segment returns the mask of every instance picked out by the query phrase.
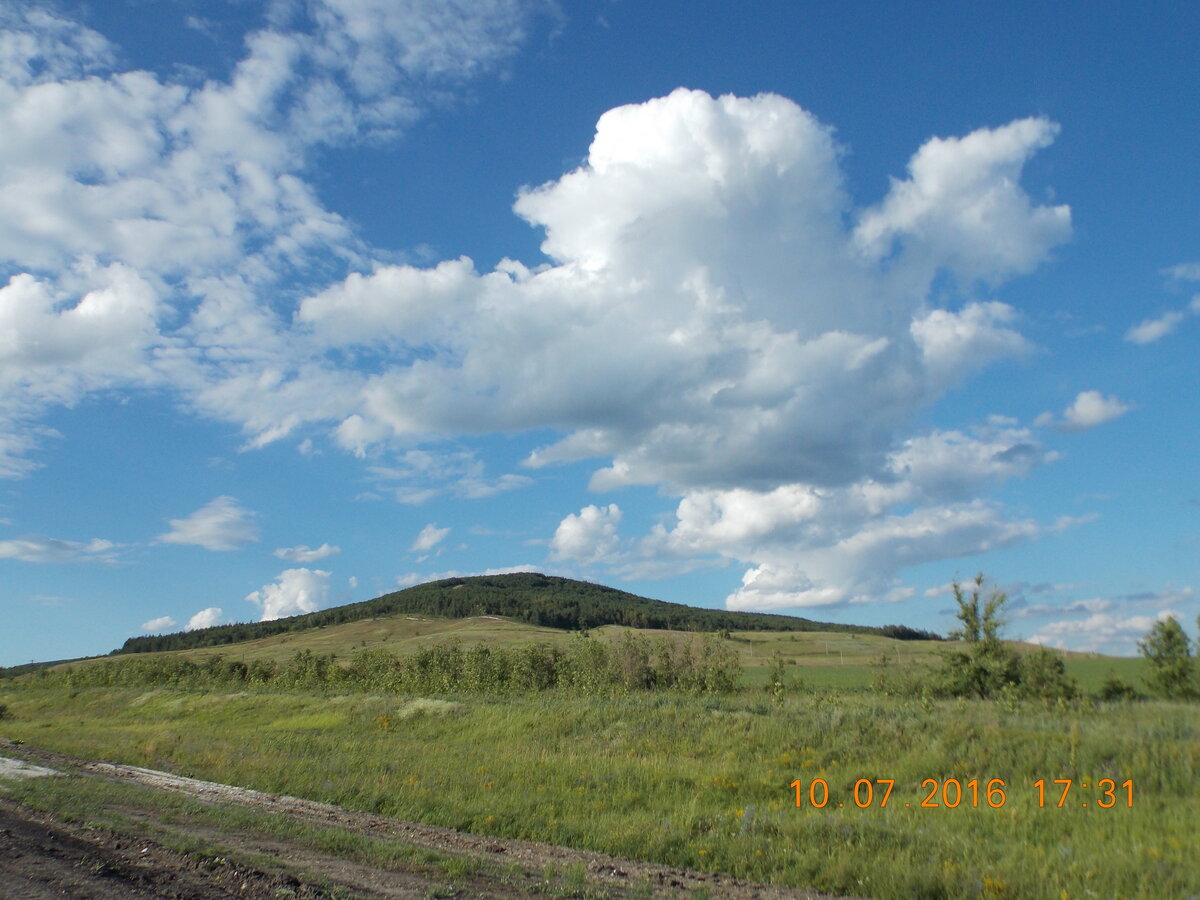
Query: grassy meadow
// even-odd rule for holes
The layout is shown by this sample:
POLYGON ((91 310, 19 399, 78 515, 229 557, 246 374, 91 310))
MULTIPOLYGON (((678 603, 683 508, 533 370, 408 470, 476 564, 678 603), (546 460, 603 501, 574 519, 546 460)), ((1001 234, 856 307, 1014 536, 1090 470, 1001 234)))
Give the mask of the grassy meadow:
MULTIPOLYGON (((672 864, 729 872, 750 879, 868 897, 1185 897, 1200 892, 1195 836, 1200 832, 1200 707, 1159 701, 1101 704, 1088 700, 1052 704, 884 697, 868 691, 817 687, 822 673, 861 671, 875 647, 863 647, 857 665, 790 665, 804 683, 775 698, 751 684, 725 696, 652 692, 587 698, 556 690, 504 695, 381 696, 311 692, 63 687, 28 678, 0 685, 11 718, 0 721, 0 735, 71 754, 136 764, 486 834, 535 839, 672 864), (978 806, 967 796, 957 807, 922 807, 924 779, 980 780, 978 806), (1133 782, 1133 806, 1119 789, 1112 808, 1100 808, 1096 781, 1133 782), (993 778, 1005 781, 1003 802, 989 807, 984 785, 993 778), (828 785, 829 801, 818 810, 808 794, 814 778, 828 785), (871 781, 872 798, 859 809, 853 793, 859 779, 871 781), (1075 780, 1061 809, 1054 778, 1075 780), (884 809, 882 778, 896 782, 884 809), (1046 781, 1045 807, 1038 807, 1037 780, 1046 781), (792 783, 801 780, 801 807, 792 783)), ((769 661, 777 650, 766 641, 746 652, 769 661)))

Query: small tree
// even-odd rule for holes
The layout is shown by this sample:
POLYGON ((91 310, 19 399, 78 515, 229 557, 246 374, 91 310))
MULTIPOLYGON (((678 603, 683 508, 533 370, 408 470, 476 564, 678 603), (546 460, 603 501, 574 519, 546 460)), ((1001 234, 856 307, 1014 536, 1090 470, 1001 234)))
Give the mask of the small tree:
POLYGON ((1139 651, 1151 665, 1150 684, 1168 698, 1184 699, 1196 697, 1200 692, 1197 687, 1190 642, 1179 621, 1171 615, 1156 622, 1147 634, 1138 644, 1139 651))
POLYGON ((1006 593, 995 590, 985 599, 983 595, 985 576, 980 572, 973 581, 969 592, 956 580, 951 584, 958 609, 956 615, 962 626, 950 634, 967 646, 962 650, 952 650, 944 654, 942 689, 953 695, 962 696, 974 695, 986 699, 997 695, 1005 686, 1019 684, 1021 676, 1019 656, 1001 641, 999 634, 1005 623, 1001 615, 1008 599, 1006 593))

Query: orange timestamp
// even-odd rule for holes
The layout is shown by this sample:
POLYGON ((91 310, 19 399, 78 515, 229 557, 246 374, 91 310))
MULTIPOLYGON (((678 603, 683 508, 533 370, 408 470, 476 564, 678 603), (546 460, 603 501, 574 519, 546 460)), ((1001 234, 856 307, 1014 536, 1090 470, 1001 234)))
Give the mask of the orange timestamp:
MULTIPOLYGON (((1092 782, 1072 779, 1037 780, 1025 788, 1025 795, 1036 799, 1038 807, 1089 807, 1111 808, 1119 805, 1130 809, 1133 805, 1133 780, 1128 779, 1118 784, 1114 779, 1104 778, 1092 782)), ((1013 788, 1001 778, 961 780, 957 778, 936 779, 928 778, 922 781, 916 799, 902 803, 904 807, 933 808, 981 807, 1002 808, 1008 801, 1013 788)), ((888 807, 896 783, 894 779, 857 779, 848 795, 840 801, 833 797, 826 779, 817 777, 805 782, 798 778, 788 786, 794 790, 796 807, 825 808, 829 806, 844 807, 850 804, 860 809, 888 807)))

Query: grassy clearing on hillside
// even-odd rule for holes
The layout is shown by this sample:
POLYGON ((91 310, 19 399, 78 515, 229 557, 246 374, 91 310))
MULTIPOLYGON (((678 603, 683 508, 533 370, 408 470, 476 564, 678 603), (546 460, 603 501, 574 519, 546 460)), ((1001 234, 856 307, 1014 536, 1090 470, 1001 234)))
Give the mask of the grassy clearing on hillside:
POLYGON ((875 897, 1183 897, 1200 891, 1194 836, 1199 832, 1200 707, 1161 702, 1103 705, 898 700, 861 693, 793 693, 774 703, 761 691, 718 697, 652 694, 589 699, 552 692, 496 698, 463 695, 425 698, 121 689, 66 690, 15 684, 0 693, 15 717, 0 724, 2 735, 80 756, 105 758, 487 834, 536 839, 773 882, 875 897), (1002 807, 920 808, 922 779, 1004 779, 1007 796, 1002 807), (824 809, 796 808, 792 781, 825 778, 832 798, 824 809), (1134 803, 1100 810, 1095 785, 1098 779, 1133 780, 1134 803), (1045 809, 1037 806, 1036 780, 1076 779, 1070 802, 1057 809, 1052 785, 1045 809), (854 806, 857 780, 871 779, 876 798, 867 809, 854 806), (878 808, 884 778, 896 780, 889 806, 878 808))

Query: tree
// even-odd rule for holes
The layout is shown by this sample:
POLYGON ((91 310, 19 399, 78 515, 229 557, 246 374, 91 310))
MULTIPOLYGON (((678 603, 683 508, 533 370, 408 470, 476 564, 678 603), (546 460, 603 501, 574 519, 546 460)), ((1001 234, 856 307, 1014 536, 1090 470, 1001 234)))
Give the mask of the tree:
POLYGON ((1189 640, 1178 620, 1171 615, 1156 622, 1144 638, 1137 643, 1139 651, 1151 665, 1150 683, 1168 698, 1184 699, 1193 698, 1199 695, 1189 640))
POLYGON ((1008 598, 1005 593, 994 589, 984 598, 985 576, 980 572, 972 582, 969 592, 956 580, 951 584, 958 609, 956 615, 962 626, 950 634, 951 638, 961 641, 967 646, 962 650, 952 650, 944 654, 943 689, 955 696, 975 696, 986 699, 996 696, 1005 686, 1019 684, 1021 677, 1019 656, 1001 641, 999 634, 1005 623, 1002 614, 1008 598))

